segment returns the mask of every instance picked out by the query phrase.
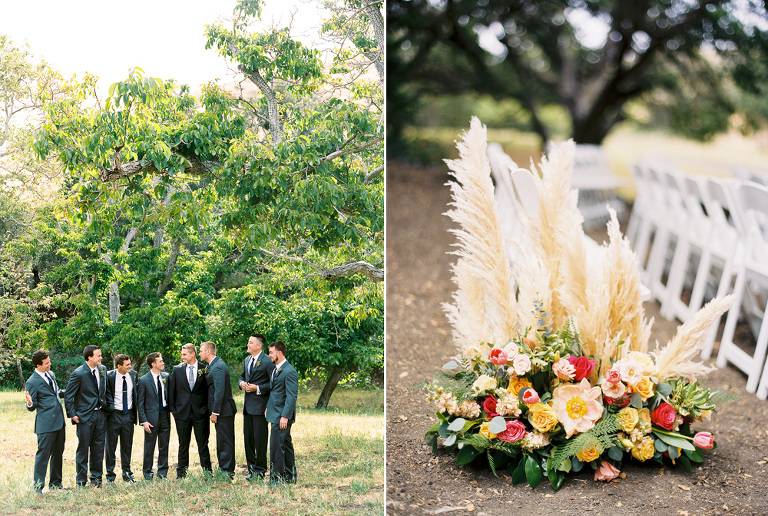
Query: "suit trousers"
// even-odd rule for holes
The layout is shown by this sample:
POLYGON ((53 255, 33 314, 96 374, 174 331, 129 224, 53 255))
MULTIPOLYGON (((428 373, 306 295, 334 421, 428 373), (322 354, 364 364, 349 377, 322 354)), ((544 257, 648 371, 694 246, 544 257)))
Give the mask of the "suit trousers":
POLYGON ((133 477, 133 475, 130 464, 131 460, 134 431, 134 424, 132 414, 125 414, 120 411, 114 411, 111 415, 107 417, 106 428, 106 448, 105 452, 106 472, 106 477, 107 481, 114 481, 116 477, 114 470, 116 465, 116 451, 118 439, 120 442, 120 454, 122 474, 123 479, 127 480, 133 477))
POLYGON ((295 462, 294 450, 290 432, 293 422, 289 421, 286 429, 280 429, 279 424, 272 423, 270 437, 270 454, 271 466, 270 479, 273 481, 296 482, 297 478, 297 472, 295 462))
POLYGON ((76 481, 78 485, 85 485, 89 479, 92 484, 101 485, 102 479, 106 429, 105 416, 102 410, 93 410, 88 423, 80 423, 76 425, 76 432, 78 439, 78 445, 76 451, 76 481), (90 468, 90 475, 87 474, 90 468))
POLYGON ((218 416, 217 423, 215 424, 216 430, 217 455, 220 469, 231 476, 234 476, 235 464, 235 445, 234 416, 230 416, 226 417, 218 416))
POLYGON ((267 470, 267 448, 269 431, 267 422, 264 415, 258 415, 244 414, 244 422, 243 427, 245 454, 249 474, 264 475, 267 470))
POLYGON ((62 487, 62 458, 65 445, 66 428, 63 427, 57 431, 37 434, 38 442, 38 449, 35 457, 33 477, 36 489, 40 491, 45 484, 46 471, 50 460, 50 487, 62 487))
POLYGON ((204 471, 210 472, 212 467, 208 443, 210 432, 210 423, 208 417, 190 412, 189 418, 185 420, 175 419, 179 445, 177 471, 177 479, 186 476, 189 464, 189 448, 191 441, 191 436, 194 430, 195 439, 197 444, 201 466, 204 471))
POLYGON ((166 478, 168 470, 168 456, 170 437, 170 420, 168 411, 164 411, 159 417, 158 424, 151 428, 151 433, 144 432, 144 441, 143 472, 144 478, 148 480, 153 478, 153 468, 155 446, 157 442, 158 448, 157 474, 159 478, 166 478))

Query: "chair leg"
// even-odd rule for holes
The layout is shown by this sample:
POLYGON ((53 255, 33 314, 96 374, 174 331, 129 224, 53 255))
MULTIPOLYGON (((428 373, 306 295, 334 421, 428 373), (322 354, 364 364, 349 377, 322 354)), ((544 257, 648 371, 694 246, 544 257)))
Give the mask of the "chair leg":
POLYGON ((688 265, 688 260, 690 253, 690 243, 687 238, 681 237, 676 245, 667 282, 666 295, 661 305, 660 314, 667 319, 671 319, 677 317, 685 322, 687 314, 687 309, 678 310, 678 306, 685 306, 680 299, 684 284, 688 265))
POLYGON ((764 312, 758 336, 754 355, 753 356, 751 369, 748 373, 748 379, 746 389, 749 393, 754 393, 757 389, 762 370, 765 362, 766 352, 768 345, 768 303, 764 312))
POLYGON ((733 341, 733 337, 740 312, 744 291, 746 280, 746 271, 742 268, 737 275, 736 284, 734 288, 735 299, 728 312, 724 329, 716 362, 717 367, 721 368, 726 366, 728 359, 727 359, 730 349, 736 347, 733 341))
MULTIPOLYGON (((726 295, 731 289, 731 284, 734 278, 733 271, 733 259, 729 257, 725 261, 719 283, 717 292, 715 297, 720 298, 726 295)), ((719 329, 720 317, 713 324, 711 329, 702 348, 701 355, 703 359, 710 359, 713 347, 719 329)), ((739 293, 739 297, 732 304, 728 313, 732 310, 740 310, 739 306, 741 302, 741 298, 739 293)), ((725 329, 721 339, 721 349, 725 334, 725 329)), ((736 286, 734 285, 733 293, 736 294, 736 286)))

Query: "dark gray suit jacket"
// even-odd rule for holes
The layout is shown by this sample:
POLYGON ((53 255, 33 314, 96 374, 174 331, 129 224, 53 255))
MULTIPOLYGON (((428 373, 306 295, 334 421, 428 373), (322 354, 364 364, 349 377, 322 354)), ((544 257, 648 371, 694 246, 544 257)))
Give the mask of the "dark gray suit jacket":
POLYGON ((233 398, 228 367, 221 358, 217 356, 209 366, 209 371, 206 377, 208 384, 208 407, 211 414, 217 414, 221 417, 230 417, 236 414, 236 405, 233 398))
POLYGON ((277 371, 275 375, 272 379, 271 390, 267 407, 266 417, 267 421, 274 424, 279 424, 280 417, 285 417, 290 421, 294 421, 295 419, 298 390, 298 374, 291 364, 286 361, 277 371))
MULTIPOLYGON (((157 388, 152 372, 148 372, 140 378, 138 382, 138 405, 139 425, 143 425, 143 423, 148 422, 154 427, 158 427, 159 415, 159 409, 157 388)), ((161 381, 165 378, 166 404, 169 402, 167 387, 168 374, 161 371, 160 375, 161 381)), ((170 411, 170 406, 168 405, 165 410, 170 411)))
POLYGON ((272 372, 275 367, 268 355, 261 352, 256 362, 258 364, 252 372, 250 370, 252 356, 248 354, 243 363, 243 370, 241 375, 239 381, 258 385, 260 394, 256 392, 245 392, 244 397, 244 406, 243 413, 253 415, 263 415, 265 410, 270 391, 270 380, 272 372))
POLYGON ((65 405, 67 417, 71 418, 78 416, 81 423, 87 423, 97 406, 99 400, 102 408, 106 406, 106 367, 102 365, 97 366, 97 373, 99 376, 99 385, 98 392, 89 366, 85 363, 74 370, 70 376, 66 389, 65 396, 65 405))
POLYGON ((54 382, 54 388, 51 388, 47 381, 40 377, 38 373, 34 372, 25 383, 25 388, 29 393, 32 400, 32 407, 27 407, 29 411, 33 411, 37 410, 35 418, 35 433, 38 434, 57 431, 64 427, 64 414, 60 400, 65 395, 65 391, 59 389, 53 373, 49 372, 54 382))
MULTIPOLYGON (((107 380, 106 401, 106 411, 107 415, 111 414, 114 410, 114 404, 115 388, 117 375, 117 371, 113 369, 107 372, 106 376, 107 380)), ((137 414, 138 398, 138 373, 132 369, 128 373, 133 383, 132 398, 132 408, 130 412, 134 424, 138 424, 137 414)))
POLYGON ((207 418, 210 414, 208 407, 208 386, 205 371, 206 368, 202 362, 198 361, 198 374, 195 380, 194 388, 190 391, 187 375, 187 364, 183 363, 174 367, 168 381, 169 405, 176 418, 182 421, 189 419, 194 414, 207 418))

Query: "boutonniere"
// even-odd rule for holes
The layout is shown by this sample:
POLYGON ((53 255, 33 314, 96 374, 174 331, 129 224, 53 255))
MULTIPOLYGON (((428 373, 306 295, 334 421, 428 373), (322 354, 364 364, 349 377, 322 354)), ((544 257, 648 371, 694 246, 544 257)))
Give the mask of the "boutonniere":
POLYGON ((261 363, 262 363, 260 359, 258 360, 257 361, 255 365, 256 368, 260 367, 261 363))
POLYGON ((206 365, 206 367, 198 369, 197 376, 200 377, 208 373, 208 368, 206 365))
POLYGON ((278 368, 276 371, 274 376, 275 378, 278 377, 282 370, 281 368, 278 368))
POLYGON ((100 375, 103 379, 105 377, 106 373, 107 372, 103 369, 101 369, 100 371, 100 375))
POLYGON ((167 384, 166 383, 167 377, 165 377, 161 376, 160 378, 163 385, 167 384))

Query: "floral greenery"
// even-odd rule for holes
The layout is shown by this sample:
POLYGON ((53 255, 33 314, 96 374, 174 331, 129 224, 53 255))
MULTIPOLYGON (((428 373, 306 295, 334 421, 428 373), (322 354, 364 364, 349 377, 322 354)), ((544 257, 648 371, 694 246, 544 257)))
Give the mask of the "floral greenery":
POLYGON ((534 488, 546 477, 554 489, 559 489, 567 473, 580 471, 586 464, 595 469, 595 480, 610 480, 618 476, 623 461, 631 459, 646 462, 681 464, 690 472, 692 463, 704 461, 702 450, 716 447, 714 439, 708 432, 693 433, 691 423, 705 419, 715 410, 715 401, 725 401, 728 397, 682 378, 659 379, 653 359, 646 353, 623 351, 620 344, 605 375, 600 375, 596 357, 583 357, 576 322, 572 317, 559 332, 543 323, 546 315, 538 303, 535 310, 540 320, 536 333, 524 332, 501 348, 488 344, 485 351, 472 350, 446 364, 435 380, 425 385, 431 400, 438 402, 437 423, 427 431, 425 438, 437 454, 439 450, 439 437, 445 450, 456 454, 456 465, 486 461, 494 474, 506 468, 514 485, 526 481, 534 488))

